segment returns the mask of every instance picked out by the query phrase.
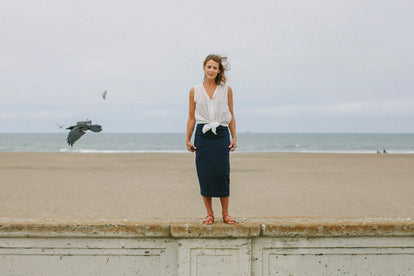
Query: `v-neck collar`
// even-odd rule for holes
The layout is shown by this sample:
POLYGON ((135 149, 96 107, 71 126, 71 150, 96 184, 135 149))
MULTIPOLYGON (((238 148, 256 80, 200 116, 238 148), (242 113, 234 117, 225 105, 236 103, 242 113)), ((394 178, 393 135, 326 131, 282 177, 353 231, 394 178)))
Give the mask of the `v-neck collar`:
POLYGON ((216 94, 217 89, 218 85, 217 84, 213 94, 211 98, 210 97, 206 90, 205 85, 204 87, 204 83, 202 84, 203 88, 203 89, 206 95, 209 100, 213 100, 213 99, 216 94))

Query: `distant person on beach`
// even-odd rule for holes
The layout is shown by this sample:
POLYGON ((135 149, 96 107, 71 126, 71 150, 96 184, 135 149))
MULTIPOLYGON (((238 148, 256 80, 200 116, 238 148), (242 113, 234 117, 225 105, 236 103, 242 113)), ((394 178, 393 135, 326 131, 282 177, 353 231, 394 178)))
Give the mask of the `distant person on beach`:
POLYGON ((187 127, 186 143, 188 151, 196 153, 196 167, 202 198, 207 212, 207 216, 203 223, 211 225, 214 221, 214 214, 212 204, 212 197, 219 197, 221 202, 223 221, 228 224, 234 224, 235 220, 231 218, 228 211, 229 201, 230 168, 229 159, 229 152, 235 150, 237 146, 236 127, 233 111, 233 104, 232 89, 226 85, 225 71, 229 69, 228 67, 227 58, 216 55, 208 55, 203 62, 204 78, 204 82, 192 88, 189 94, 189 113, 187 127), (191 142, 192 134, 196 125, 194 145, 191 142), (230 130, 232 139, 230 140, 229 130, 230 130))

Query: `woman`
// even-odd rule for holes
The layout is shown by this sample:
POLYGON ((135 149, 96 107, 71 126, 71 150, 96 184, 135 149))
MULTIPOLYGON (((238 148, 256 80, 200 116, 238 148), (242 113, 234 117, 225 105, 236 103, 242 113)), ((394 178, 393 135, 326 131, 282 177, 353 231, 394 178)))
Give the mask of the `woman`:
POLYGON ((214 221, 214 214, 212 206, 212 197, 220 197, 222 208, 222 217, 224 222, 230 224, 234 224, 235 220, 231 218, 228 211, 229 201, 229 186, 230 182, 229 177, 230 172, 229 157, 229 151, 233 151, 237 148, 236 127, 233 111, 233 104, 232 89, 226 83, 225 70, 227 70, 223 64, 227 59, 217 55, 208 55, 203 63, 204 77, 204 82, 191 89, 189 95, 189 113, 187 125, 187 130, 186 143, 188 151, 196 152, 196 166, 202 198, 207 211, 207 216, 203 223, 211 225, 214 221), (194 145, 191 142, 192 134, 197 123, 195 134, 194 145), (232 138, 230 142, 229 129, 232 138))

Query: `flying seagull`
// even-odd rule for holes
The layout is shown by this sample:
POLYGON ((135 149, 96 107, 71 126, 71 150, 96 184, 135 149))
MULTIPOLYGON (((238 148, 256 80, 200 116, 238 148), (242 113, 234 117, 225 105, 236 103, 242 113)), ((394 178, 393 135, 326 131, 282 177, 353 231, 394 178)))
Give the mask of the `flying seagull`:
POLYGON ((66 138, 67 142, 71 147, 82 135, 84 135, 87 130, 90 130, 94 132, 98 132, 102 131, 102 126, 100 125, 92 125, 92 123, 89 119, 85 121, 78 121, 76 125, 65 128, 72 130, 68 133, 67 140, 66 138))
POLYGON ((56 124, 61 130, 63 127, 63 125, 61 124, 56 124))
POLYGON ((106 96, 108 92, 106 89, 103 93, 102 91, 102 95, 103 99, 106 99, 106 96))

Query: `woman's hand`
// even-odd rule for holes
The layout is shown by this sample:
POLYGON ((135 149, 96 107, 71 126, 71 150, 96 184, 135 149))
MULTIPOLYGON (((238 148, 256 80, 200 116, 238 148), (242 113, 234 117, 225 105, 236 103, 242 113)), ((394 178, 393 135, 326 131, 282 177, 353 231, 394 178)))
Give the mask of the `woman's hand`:
POLYGON ((196 147, 189 141, 187 139, 186 143, 187 147, 187 150, 191 152, 195 152, 196 151, 196 147))
POLYGON ((237 146, 237 139, 235 138, 233 138, 229 146, 230 151, 235 151, 235 150, 237 146))

